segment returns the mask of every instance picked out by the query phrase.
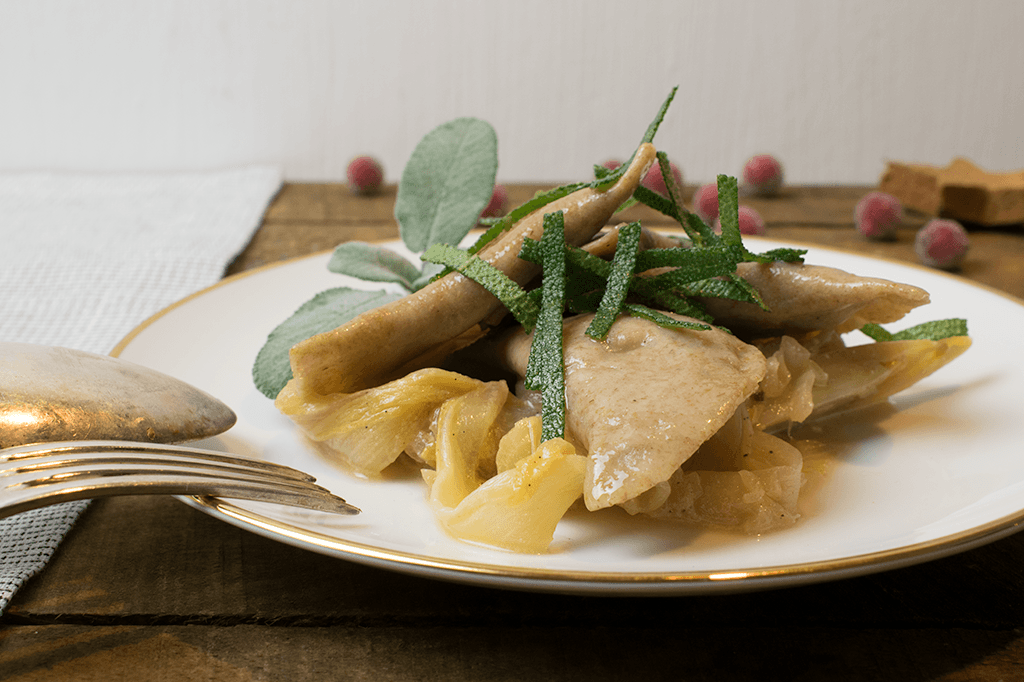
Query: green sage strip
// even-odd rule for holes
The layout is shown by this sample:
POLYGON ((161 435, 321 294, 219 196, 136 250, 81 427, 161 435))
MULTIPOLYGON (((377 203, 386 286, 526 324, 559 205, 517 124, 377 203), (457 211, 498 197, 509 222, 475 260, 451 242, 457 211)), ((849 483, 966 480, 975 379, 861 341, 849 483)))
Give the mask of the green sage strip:
POLYGON ((778 248, 759 255, 748 251, 742 242, 738 227, 738 184, 735 178, 722 175, 718 177, 720 214, 723 225, 723 234, 717 234, 698 216, 673 200, 642 186, 636 189, 633 196, 637 201, 677 221, 686 233, 695 250, 707 247, 714 247, 735 251, 736 262, 754 262, 769 263, 775 261, 802 262, 807 249, 778 248))
POLYGON ((585 333, 592 338, 602 340, 606 337, 613 323, 621 310, 630 288, 638 253, 641 235, 641 226, 638 221, 619 228, 617 242, 603 297, 593 319, 585 333))
MULTIPOLYGON (((549 204, 554 201, 580 189, 587 187, 603 190, 617 182, 625 173, 636 154, 635 150, 628 162, 612 170, 596 171, 597 178, 591 182, 576 183, 558 187, 538 195, 499 220, 493 223, 469 249, 469 253, 476 253, 525 216, 549 204)), ((678 89, 678 85, 672 89, 642 137, 641 144, 652 142, 678 89)))
POLYGON ((769 263, 776 261, 780 261, 794 263, 803 263, 807 250, 808 249, 780 248, 772 249, 761 254, 751 254, 748 256, 752 262, 769 263))
POLYGON ((564 217, 562 212, 545 214, 540 244, 543 259, 542 302, 534 334, 524 383, 528 389, 540 391, 542 396, 542 441, 564 437, 565 427, 565 387, 563 345, 563 313, 565 302, 566 268, 564 232, 564 217))
POLYGON ((675 176, 672 171, 670 162, 667 154, 662 151, 657 151, 656 156, 662 177, 668 191, 668 196, 671 201, 677 208, 681 212, 686 210, 681 197, 681 191, 676 182, 675 176))
POLYGON ((632 316, 646 319, 663 327, 706 331, 712 329, 709 325, 682 320, 678 320, 657 310, 638 304, 628 303, 624 305, 624 310, 632 316))
MULTIPOLYGON (((652 142, 678 89, 677 85, 670 92, 668 96, 659 109, 655 117, 649 125, 639 144, 646 144, 652 142)), ((615 183, 623 176, 635 157, 635 151, 628 161, 607 173, 600 173, 591 186, 599 189, 603 189, 615 183)))
POLYGON ((736 178, 725 175, 717 175, 717 185, 719 201, 719 221, 721 225, 721 239, 726 245, 736 247, 743 247, 741 234, 739 228, 738 205, 738 184, 736 178))
MULTIPOLYGON (((675 291, 657 282, 654 278, 634 277, 629 280, 629 292, 655 305, 659 308, 683 315, 700 319, 708 322, 712 321, 701 303, 687 299, 675 291)), ((600 278, 605 281, 611 276, 612 264, 578 247, 567 246, 567 261, 572 273, 569 280, 580 278, 581 274, 600 278)), ((634 264, 634 272, 643 271, 634 264)), ((647 251, 637 254, 637 261, 642 255, 647 251)))
POLYGON ((895 333, 891 333, 879 325, 872 323, 862 326, 861 331, 876 341, 929 340, 939 340, 951 337, 968 335, 966 319, 955 318, 926 322, 895 333))
POLYGON ((536 323, 540 311, 535 301, 524 289, 493 265, 459 248, 446 244, 437 243, 431 246, 420 256, 423 260, 452 268, 484 287, 505 305, 518 322, 528 331, 532 329, 536 323))
MULTIPOLYGON (((606 282, 611 275, 612 263, 575 246, 566 245, 566 257, 569 270, 569 292, 568 296, 571 312, 596 312, 606 282)), ((685 287, 679 287, 681 295, 654 278, 634 277, 630 279, 629 293, 646 300, 662 309, 708 322, 712 321, 701 303, 687 299, 685 287)), ((538 242, 526 239, 519 257, 535 264, 542 265, 538 242)), ((647 253, 652 251, 644 251, 637 254, 638 261, 647 253)), ((634 271, 642 271, 641 267, 635 266, 634 271)))
POLYGON ((639 254, 636 265, 636 272, 642 272, 656 268, 671 267, 675 269, 666 274, 665 281, 696 281, 712 277, 733 274, 740 260, 735 250, 716 246, 717 247, 693 248, 676 247, 649 249, 639 254))
POLYGON ((688 238, 698 247, 717 242, 718 237, 706 223, 698 216, 675 203, 671 200, 640 184, 634 192, 633 196, 638 202, 651 208, 677 221, 687 234, 688 238))
MULTIPOLYGON (((592 255, 577 247, 565 244, 566 268, 566 308, 568 312, 575 314, 595 313, 601 304, 611 267, 609 262, 592 255), (580 256, 589 263, 595 263, 596 267, 586 267, 580 264, 580 256)), ((527 240, 524 244, 524 252, 520 257, 536 264, 543 265, 538 242, 527 240)))
POLYGON ((543 193, 538 194, 500 219, 481 235, 469 249, 469 254, 475 254, 517 222, 531 213, 551 203, 580 189, 587 187, 591 183, 575 183, 554 188, 543 193))
POLYGON ((679 288, 683 295, 695 297, 721 298, 756 304, 764 310, 768 310, 759 292, 743 278, 735 274, 732 274, 721 278, 712 278, 683 284, 679 288))

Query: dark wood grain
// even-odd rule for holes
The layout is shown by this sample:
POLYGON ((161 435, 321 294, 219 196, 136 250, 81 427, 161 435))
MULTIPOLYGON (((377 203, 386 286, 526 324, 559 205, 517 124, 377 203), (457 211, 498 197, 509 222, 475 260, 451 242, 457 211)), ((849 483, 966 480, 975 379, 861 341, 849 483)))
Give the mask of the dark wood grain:
POLYGON ((1008 634, 951 627, 922 636, 907 629, 866 629, 776 628, 740 623, 730 628, 710 628, 676 622, 669 626, 611 624, 585 628, 566 626, 524 628, 509 624, 483 628, 454 626, 400 627, 162 626, 53 626, 41 631, 22 626, 8 629, 0 642, 24 653, 18 658, 0 655, 8 680, 20 682, 62 680, 213 680, 226 682, 260 680, 336 680, 381 681, 472 680, 482 682, 605 680, 675 680, 701 682, 754 679, 760 682, 894 680, 902 682, 1000 680, 1020 680, 1021 643, 1008 634))
POLYGON ((1024 618, 1024 569, 1018 559, 1024 551, 1024 536, 1014 536, 961 555, 899 570, 837 582, 746 594, 668 598, 615 598, 525 593, 441 582, 376 569, 287 546, 211 518, 169 497, 111 498, 95 502, 60 549, 52 564, 19 594, 4 621, 27 624, 240 624, 385 626, 434 624, 548 626, 590 622, 700 623, 711 628, 740 624, 737 608, 776 627, 902 627, 935 628, 953 624, 961 628, 1014 629, 1024 618))
MULTIPOLYGON (((309 679, 394 680, 649 679, 698 680, 1010 680, 1024 677, 1024 535, 1016 535, 949 558, 860 578, 749 594, 664 598, 613 598, 523 593, 440 582, 373 568, 287 546, 218 521, 169 497, 106 498, 91 505, 46 568, 20 591, 0 623, 0 680, 305 680, 309 679)), ((394 239, 393 188, 374 198, 352 197, 342 185, 286 185, 267 212, 262 227, 228 271, 237 272, 329 248, 345 240, 394 239)), ((853 205, 869 188, 791 187, 781 198, 747 201, 767 217, 771 237, 844 249, 914 263, 913 237, 924 216, 912 217, 893 243, 865 242, 853 228, 853 205)), ((1024 299, 1024 234, 1018 229, 972 231, 972 250, 960 275, 1024 299)), ((667 221, 646 209, 634 208, 624 217, 663 225, 667 221)), ((538 186, 512 186, 512 202, 528 199, 538 186)))

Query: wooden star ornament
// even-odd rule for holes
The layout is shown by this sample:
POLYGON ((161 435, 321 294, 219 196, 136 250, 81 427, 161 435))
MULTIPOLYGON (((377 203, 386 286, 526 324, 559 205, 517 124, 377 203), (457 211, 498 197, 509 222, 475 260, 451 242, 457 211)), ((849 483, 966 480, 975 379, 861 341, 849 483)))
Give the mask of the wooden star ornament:
POLYGON ((1024 170, 1005 173, 988 173, 966 158, 955 158, 949 165, 943 167, 895 162, 889 162, 880 182, 879 190, 897 197, 905 207, 929 215, 947 217, 964 222, 985 225, 1000 225, 1024 223, 1024 170))

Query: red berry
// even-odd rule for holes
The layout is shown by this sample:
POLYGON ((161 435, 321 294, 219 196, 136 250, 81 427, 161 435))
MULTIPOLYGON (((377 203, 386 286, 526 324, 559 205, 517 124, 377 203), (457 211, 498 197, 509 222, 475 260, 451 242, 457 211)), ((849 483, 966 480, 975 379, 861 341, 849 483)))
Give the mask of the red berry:
POLYGON ((758 212, 752 208, 744 206, 738 208, 739 227, 741 234, 748 235, 763 235, 766 231, 766 226, 765 222, 758 212))
POLYGON ((933 219, 918 231, 915 240, 915 250, 922 262, 927 265, 943 269, 954 269, 960 266, 964 259, 969 246, 969 241, 967 233, 959 223, 953 220, 943 219, 933 219))
POLYGON ((508 200, 508 194, 506 188, 500 184, 495 184, 490 201, 483 211, 480 217, 502 217, 505 213, 506 207, 508 200))
POLYGON ((370 156, 360 156, 351 160, 347 168, 347 178, 349 187, 352 192, 366 195, 376 193, 381 188, 384 178, 383 168, 379 161, 370 156))
POLYGON ((752 156, 744 165, 742 175, 743 187, 746 193, 761 196, 771 196, 777 194, 783 183, 783 169, 781 164, 774 156, 767 154, 752 156))
MULTIPOLYGON (((752 208, 745 206, 738 207, 738 221, 740 233, 744 235, 762 235, 766 233, 767 227, 765 222, 758 212, 752 208)), ((721 221, 720 217, 715 221, 714 228, 716 232, 721 232, 721 221)))
MULTIPOLYGON (((667 197, 669 193, 663 176, 659 164, 654 164, 647 172, 640 184, 655 192, 667 197)), ((676 164, 670 162, 670 167, 677 187, 681 188, 683 183, 683 179, 681 171, 676 164)))
POLYGON ((717 184, 713 183, 702 185, 695 193, 693 199, 693 209, 696 214, 708 224, 712 224, 717 218, 719 214, 718 191, 717 184))
POLYGON ((901 224, 903 215, 902 206, 899 200, 890 194, 875 191, 869 193, 860 199, 855 208, 855 225, 859 232, 869 239, 883 241, 896 239, 896 228, 901 224))

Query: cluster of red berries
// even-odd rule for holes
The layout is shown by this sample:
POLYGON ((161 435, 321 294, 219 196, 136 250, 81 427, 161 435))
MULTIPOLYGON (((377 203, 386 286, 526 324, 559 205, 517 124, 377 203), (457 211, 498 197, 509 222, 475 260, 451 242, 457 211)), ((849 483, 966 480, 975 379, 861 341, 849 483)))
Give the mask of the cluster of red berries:
MULTIPOLYGON (((744 167, 743 184, 744 193, 762 196, 769 196, 777 193, 782 184, 782 168, 778 161, 769 155, 760 155, 751 158, 744 167)), ((702 220, 720 230, 717 185, 707 184, 699 188, 693 198, 693 210, 702 220)), ((757 211, 749 207, 741 206, 739 210, 739 226, 741 233, 748 235, 760 235, 766 232, 766 223, 757 211)), ((664 196, 668 195, 667 184, 659 165, 654 165, 646 174, 640 183, 645 187, 664 196)), ((669 163, 676 187, 683 188, 683 175, 676 163, 669 163)), ((622 164, 616 160, 610 160, 601 165, 611 170, 622 164)))
MULTIPOLYGON (((933 219, 918 231, 915 240, 915 249, 922 262, 930 266, 945 269, 955 269, 962 264, 969 245, 969 239, 962 225, 953 220, 933 219)), ((903 210, 899 200, 888 194, 876 191, 867 194, 856 205, 854 216, 855 228, 866 238, 879 241, 895 240, 897 227, 903 222, 903 210)), ((743 168, 740 188, 743 195, 764 197, 777 195, 783 184, 784 175, 781 163, 771 154, 759 154, 748 159, 743 168)), ((354 193, 362 195, 376 194, 384 183, 384 172, 381 163, 372 156, 357 156, 347 166, 348 185, 354 193)), ((720 231, 718 192, 716 184, 705 184, 698 188, 692 199, 692 210, 706 222, 720 231)), ((766 231, 766 223, 756 210, 747 206, 739 206, 739 228, 743 235, 763 235, 766 231)), ((502 184, 496 184, 490 201, 480 217, 500 217, 507 211, 508 192, 502 184)), ((659 165, 654 165, 641 181, 644 186, 663 195, 668 195, 668 187, 659 165)), ((683 187, 683 175, 676 163, 669 163, 676 187, 683 187)), ((602 164, 612 170, 621 163, 613 160, 602 164)))
MULTIPOLYGON (((766 197, 778 195, 783 184, 784 176, 782 164, 773 156, 766 153, 751 157, 743 166, 740 188, 742 195, 766 197)), ((718 194, 717 184, 711 183, 700 186, 692 197, 693 211, 707 223, 713 223, 716 230, 720 230, 718 194)), ((745 235, 763 235, 766 231, 766 223, 756 210, 748 206, 740 206, 738 212, 740 232, 745 235)))
MULTIPOLYGON (((953 220, 935 218, 919 229, 915 239, 915 250, 923 264, 942 269, 956 269, 962 264, 969 246, 969 239, 963 225, 953 220)), ((868 239, 883 241, 896 239, 896 230, 903 220, 903 209, 898 199, 882 192, 870 192, 857 203, 854 217, 856 228, 868 239)), ((772 196, 778 194, 783 184, 783 169, 781 163, 772 155, 762 154, 750 158, 742 169, 741 193, 748 196, 772 196)), ((716 229, 720 229, 718 193, 716 184, 705 184, 697 189, 692 199, 693 211, 709 224, 714 223, 716 229)), ((742 205, 739 209, 740 232, 746 235, 765 234, 765 222, 755 210, 742 205)))
MULTIPOLYGON (((915 250, 920 260, 928 266, 950 270, 958 268, 962 264, 969 246, 969 238, 963 226, 955 220, 936 218, 926 223, 915 235, 915 250)), ((878 241, 891 241, 896 239, 896 231, 903 221, 903 209, 900 201, 892 195, 874 190, 862 197, 855 207, 854 218, 856 229, 866 238, 878 241)))

